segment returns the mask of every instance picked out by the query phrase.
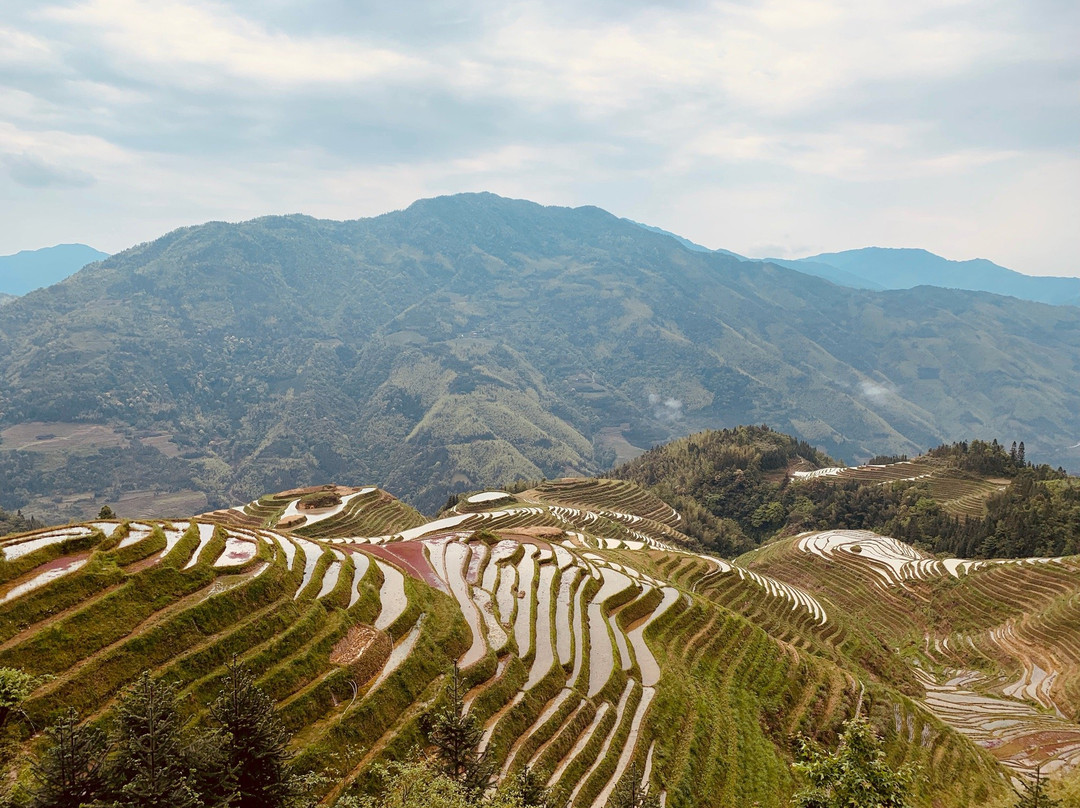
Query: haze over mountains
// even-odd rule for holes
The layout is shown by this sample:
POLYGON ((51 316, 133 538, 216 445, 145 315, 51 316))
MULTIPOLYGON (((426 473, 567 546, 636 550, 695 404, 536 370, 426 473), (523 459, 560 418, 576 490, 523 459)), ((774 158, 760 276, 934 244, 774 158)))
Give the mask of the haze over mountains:
POLYGON ((870 247, 816 255, 797 259, 764 258, 752 259, 724 249, 712 250, 672 232, 645 224, 633 222, 648 231, 669 235, 689 250, 700 252, 714 252, 750 261, 762 260, 825 279, 842 286, 880 291, 904 289, 925 286, 987 292, 1056 305, 1080 305, 1080 278, 1068 277, 1033 276, 1011 270, 984 259, 953 261, 921 249, 870 247))
POLYGON ((22 295, 30 291, 57 283, 68 277, 87 264, 107 258, 108 254, 83 244, 63 244, 36 250, 21 251, 12 255, 0 256, 0 305, 9 297, 22 295))
POLYGON ((53 516, 87 514, 103 501, 145 495, 152 509, 188 513, 251 498, 264 491, 343 478, 375 481, 430 513, 449 493, 512 479, 596 472, 658 442, 707 427, 767 422, 849 461, 887 452, 914 453, 945 441, 978 437, 1025 440, 1031 459, 1075 467, 1080 418, 1080 311, 980 293, 923 287, 885 292, 843 287, 771 264, 694 250, 595 208, 549 208, 484 193, 431 199, 373 219, 337 222, 294 216, 185 228, 126 251, 0 309, 0 505, 53 516))
POLYGON ((841 285, 875 290, 912 288, 921 285, 989 292, 1057 305, 1080 305, 1080 278, 1030 276, 1006 268, 984 259, 952 261, 921 249, 869 248, 822 254, 796 260, 766 259, 780 265, 825 278, 841 285))

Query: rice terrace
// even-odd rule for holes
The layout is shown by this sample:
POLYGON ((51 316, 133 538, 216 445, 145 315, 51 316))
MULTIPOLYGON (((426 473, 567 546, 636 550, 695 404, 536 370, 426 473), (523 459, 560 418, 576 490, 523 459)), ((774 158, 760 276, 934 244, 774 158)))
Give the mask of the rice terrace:
MULTIPOLYGON (((900 540, 861 529, 810 530, 774 540, 729 560, 702 551, 683 515, 656 494, 626 479, 567 478, 460 496, 432 521, 377 487, 324 486, 291 490, 188 519, 100 520, 10 536, 0 542, 0 664, 40 677, 15 723, 29 753, 48 717, 70 707, 88 721, 108 715, 120 693, 143 671, 175 684, 192 718, 219 687, 230 659, 250 667, 288 730, 296 767, 326 774, 317 797, 325 804, 363 792, 381 762, 406 758, 425 746, 425 718, 442 703, 453 664, 462 671, 464 707, 482 730, 479 747, 501 779, 532 771, 560 804, 601 807, 632 777, 669 805, 785 805, 796 784, 789 769, 792 736, 803 735, 829 742, 856 711, 866 713, 881 733, 890 764, 912 763, 921 773, 915 793, 918 805, 964 806, 1004 799, 1025 776, 1073 770, 1080 755, 1080 556, 976 559, 932 555, 900 540)), ((848 477, 861 487, 921 482, 950 510, 1010 483, 970 480, 932 457, 856 469, 808 471, 798 458, 788 484, 793 488, 848 477)))

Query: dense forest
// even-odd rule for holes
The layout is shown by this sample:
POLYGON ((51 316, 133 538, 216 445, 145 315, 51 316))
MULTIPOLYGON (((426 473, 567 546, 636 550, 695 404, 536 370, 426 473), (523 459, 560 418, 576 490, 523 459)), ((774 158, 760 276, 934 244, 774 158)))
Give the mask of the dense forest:
MULTIPOLYGON (((933 448, 924 456, 953 477, 976 480, 991 478, 1003 480, 1002 490, 987 497, 982 517, 950 513, 935 494, 933 479, 920 479, 882 484, 828 478, 794 479, 788 471, 805 464, 806 468, 829 466, 834 462, 798 440, 763 426, 704 432, 656 448, 615 470, 611 476, 632 480, 653 490, 686 517, 686 532, 710 550, 729 556, 750 550, 772 537, 822 529, 865 529, 900 538, 927 551, 967 557, 1053 556, 1080 552, 1080 486, 1062 470, 1027 462, 1023 443, 1006 448, 996 440, 960 442, 933 448)), ((876 461, 899 461, 901 457, 878 457, 876 461)))

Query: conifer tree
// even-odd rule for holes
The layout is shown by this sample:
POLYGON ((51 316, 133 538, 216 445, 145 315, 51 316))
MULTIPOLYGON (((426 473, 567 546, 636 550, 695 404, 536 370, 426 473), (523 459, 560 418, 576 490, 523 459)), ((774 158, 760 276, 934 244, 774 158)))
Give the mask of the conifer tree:
POLYGON ((466 689, 460 677, 460 671, 456 663, 446 690, 447 701, 445 706, 431 717, 429 741, 437 747, 437 767, 440 772, 462 785, 472 799, 478 799, 489 786, 493 774, 492 766, 485 753, 478 752, 484 732, 471 714, 466 713, 463 702, 466 689))
POLYGON ((33 774, 38 783, 31 802, 32 808, 76 808, 93 802, 103 795, 105 783, 104 761, 109 746, 105 731, 93 725, 80 726, 77 712, 70 708, 56 723, 47 729, 45 734, 51 743, 33 769, 33 774))
POLYGON ((183 736, 183 720, 177 708, 175 687, 151 678, 145 671, 119 700, 116 710, 116 750, 109 773, 113 795, 112 805, 122 808, 193 808, 203 804, 196 791, 183 736))
POLYGON ((543 783, 528 766, 524 766, 507 785, 505 790, 511 804, 519 808, 548 808, 550 796, 543 783))
POLYGON ((1015 808, 1062 808, 1062 803, 1048 794, 1045 787, 1046 781, 1041 775, 1041 767, 1037 767, 1034 779, 1024 781, 1024 787, 1015 808))
POLYGON ((651 791, 649 784, 641 782, 642 778, 635 764, 630 773, 621 779, 604 808, 659 808, 660 804, 659 797, 651 791))
POLYGON ((229 804, 238 808, 278 808, 286 804, 290 794, 288 735, 275 712, 273 701, 256 684, 251 672, 234 661, 230 664, 221 690, 209 713, 225 734, 226 766, 236 794, 229 804))

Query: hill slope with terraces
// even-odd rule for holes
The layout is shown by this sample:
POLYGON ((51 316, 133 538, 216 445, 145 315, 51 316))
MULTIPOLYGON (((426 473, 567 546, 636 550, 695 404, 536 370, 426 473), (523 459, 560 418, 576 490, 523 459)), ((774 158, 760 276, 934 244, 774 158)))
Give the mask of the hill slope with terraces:
POLYGON ((840 466, 808 444, 761 425, 702 432, 657 447, 612 471, 612 475, 645 486, 686 517, 684 531, 706 547, 731 557, 771 539, 804 531, 834 528, 867 529, 899 537, 928 551, 968 557, 1058 555, 1080 553, 1080 480, 1059 469, 1027 462, 1023 443, 1010 446, 978 440, 942 445, 914 458, 876 458, 873 464, 852 467, 840 466))
POLYGON ((1080 469, 1080 309, 930 287, 884 292, 851 289, 771 264, 693 249, 595 208, 561 209, 479 193, 426 200, 380 217, 339 223, 292 215, 184 228, 95 263, 62 282, 0 306, 0 506, 55 521, 87 518, 108 502, 117 513, 177 516, 229 506, 277 490, 343 478, 376 479, 428 514, 454 494, 514 479, 596 474, 661 442, 702 429, 767 422, 849 463, 880 452, 913 454, 939 442, 986 434, 1022 434, 1032 457, 1080 469))
POLYGON ((439 705, 448 672, 457 661, 470 688, 465 704, 484 727, 483 746, 503 776, 529 765, 569 805, 602 807, 622 778, 643 777, 673 806, 784 806, 796 786, 789 769, 794 733, 832 743, 842 722, 862 708, 882 734, 890 762, 920 767, 915 804, 940 808, 992 802, 1007 795, 1009 779, 1039 766, 1065 771, 1080 760, 1080 613, 1080 558, 977 560, 933 558, 902 542, 867 532, 814 531, 774 542, 731 561, 703 553, 685 530, 688 520, 657 495, 628 480, 565 478, 517 491, 486 491, 464 496, 432 521, 375 487, 323 486, 291 490, 185 520, 97 521, 9 536, 0 542, 0 663, 46 677, 26 702, 14 729, 31 755, 36 733, 59 708, 74 707, 87 720, 107 720, 119 691, 144 669, 178 684, 190 711, 211 697, 233 656, 254 669, 291 733, 299 766, 328 773, 324 804, 367 789, 372 766, 423 745, 423 716, 439 705))

